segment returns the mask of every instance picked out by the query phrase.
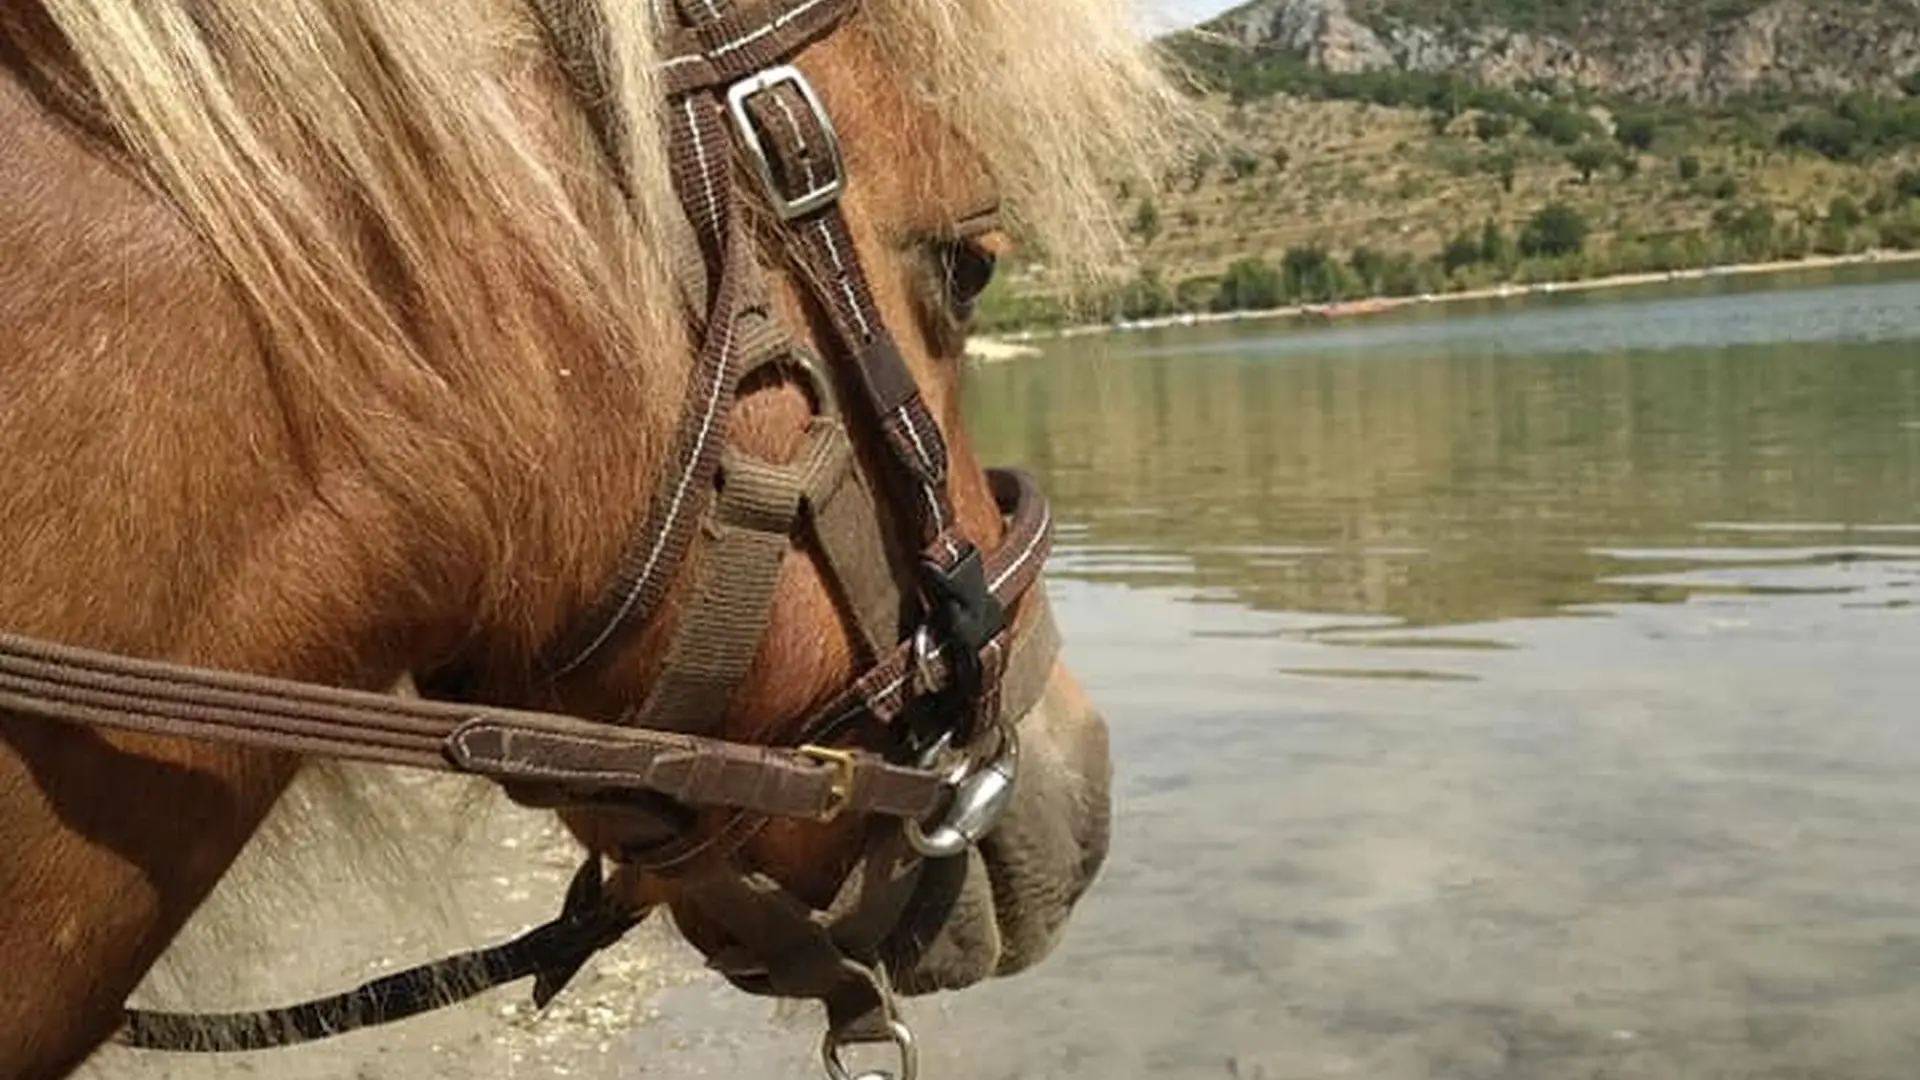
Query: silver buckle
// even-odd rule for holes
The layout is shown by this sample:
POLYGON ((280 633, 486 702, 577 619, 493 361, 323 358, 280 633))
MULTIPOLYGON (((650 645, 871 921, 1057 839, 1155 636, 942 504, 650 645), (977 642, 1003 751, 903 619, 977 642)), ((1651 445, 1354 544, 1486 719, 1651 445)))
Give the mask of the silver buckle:
POLYGON ((845 186, 845 172, 837 134, 825 109, 810 83, 798 69, 791 65, 781 65, 764 70, 735 83, 727 90, 727 106, 734 124, 739 131, 771 205, 783 221, 790 221, 825 207, 838 199, 845 186), (800 93, 825 139, 824 149, 832 174, 825 184, 790 198, 781 190, 765 147, 745 108, 747 98, 782 85, 791 83, 800 93))

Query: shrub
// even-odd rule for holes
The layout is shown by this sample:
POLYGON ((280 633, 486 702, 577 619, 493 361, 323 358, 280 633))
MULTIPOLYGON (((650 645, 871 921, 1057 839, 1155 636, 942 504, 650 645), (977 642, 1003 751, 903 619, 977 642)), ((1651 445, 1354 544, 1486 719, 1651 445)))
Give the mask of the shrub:
POLYGON ((1518 243, 1520 252, 1529 257, 1558 257, 1576 254, 1583 250, 1590 228, 1584 216, 1572 207, 1556 201, 1544 207, 1533 215, 1523 227, 1518 243))

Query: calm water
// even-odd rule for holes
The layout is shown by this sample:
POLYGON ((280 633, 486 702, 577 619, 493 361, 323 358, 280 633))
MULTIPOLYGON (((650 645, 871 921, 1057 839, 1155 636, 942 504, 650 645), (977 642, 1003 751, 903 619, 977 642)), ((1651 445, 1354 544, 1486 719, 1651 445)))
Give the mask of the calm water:
MULTIPOLYGON (((931 1077, 1541 1078, 1911 1077, 1920 1058, 1920 395, 1920 279, 1888 271, 1439 308, 1319 330, 1248 326, 1105 339, 970 373, 975 430, 987 459, 1024 461, 1041 475, 1064 523, 1052 580, 1072 662, 1112 715, 1119 769, 1117 834, 1110 867, 1061 950, 1042 970, 979 991, 911 1004, 931 1077)), ((750 1076, 809 1069, 813 1027, 791 1024, 730 1051, 750 1076)), ((684 1034, 767 1015, 719 990, 706 1014, 663 1002, 665 1021, 684 1034)))

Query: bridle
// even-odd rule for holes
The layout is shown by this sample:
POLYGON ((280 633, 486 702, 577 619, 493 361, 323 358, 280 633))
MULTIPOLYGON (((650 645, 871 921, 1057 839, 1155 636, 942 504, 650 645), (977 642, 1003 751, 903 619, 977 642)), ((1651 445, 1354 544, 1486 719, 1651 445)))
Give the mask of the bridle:
MULTIPOLYGON (((456 672, 428 679, 417 699, 140 659, 0 633, 0 709, 70 722, 351 760, 466 773, 545 793, 552 806, 589 806, 631 815, 645 841, 620 852, 617 871, 665 874, 734 940, 711 964, 747 992, 820 1000, 828 1010, 822 1060, 830 1076, 844 1079, 843 1045, 891 1041, 909 1078, 917 1058, 881 960, 889 938, 918 902, 929 864, 962 856, 992 828, 1012 796, 1018 761, 1014 721, 1039 701, 1059 645, 1043 590, 1033 588, 1050 546, 1051 520, 1038 489, 1018 471, 987 471, 1007 531, 997 549, 983 553, 960 526, 947 492, 947 448, 878 309, 838 202, 846 183, 836 132, 808 79, 784 60, 841 25, 857 0, 672 0, 674 10, 664 61, 671 168, 685 228, 674 238, 678 284, 700 342, 673 448, 625 557, 585 616, 555 640, 542 665, 551 680, 586 669, 631 628, 649 624, 703 532, 707 539, 660 674, 644 699, 616 723, 459 701, 456 672), (771 746, 725 740, 715 732, 769 622, 781 558, 793 543, 809 544, 825 567, 864 668, 846 689, 771 746), (736 853, 771 818, 829 821, 843 814, 875 815, 861 853, 825 908, 812 907, 765 874, 740 868, 736 853), (727 415, 744 381, 777 367, 802 376, 814 406, 801 452, 785 463, 759 459, 727 441, 727 415), (778 322, 733 169, 737 148, 774 219, 779 246, 828 328, 831 372, 778 322), (917 553, 915 587, 905 597, 889 568, 886 505, 917 553), (858 423, 878 437, 884 468, 870 478, 857 460, 848 429, 858 423), (885 750, 852 748, 856 726, 886 733, 885 750)), ((577 872, 559 918, 511 942, 383 978, 332 998, 255 1013, 204 1015, 129 1010, 119 1041, 152 1049, 241 1049, 303 1041, 410 1015, 531 974, 541 1005, 594 953, 646 917, 615 905, 596 855, 577 872)), ((534 6, 624 189, 626 134, 611 109, 598 8, 581 0, 534 0, 534 6)))

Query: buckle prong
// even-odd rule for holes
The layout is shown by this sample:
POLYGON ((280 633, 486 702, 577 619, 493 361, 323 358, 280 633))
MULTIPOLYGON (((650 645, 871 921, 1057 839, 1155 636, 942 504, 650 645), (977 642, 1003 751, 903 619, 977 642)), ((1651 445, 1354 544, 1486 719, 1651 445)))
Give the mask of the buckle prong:
POLYGON ((794 65, 778 65, 742 79, 728 87, 726 101, 730 116, 742 139, 771 206, 784 223, 824 208, 839 198, 845 186, 845 171, 837 134, 822 102, 806 77, 794 65), (822 150, 832 172, 826 182, 796 196, 789 196, 782 191, 764 143, 746 110, 746 99, 782 85, 791 85, 802 97, 824 140, 824 147, 807 146, 808 151, 822 150))

